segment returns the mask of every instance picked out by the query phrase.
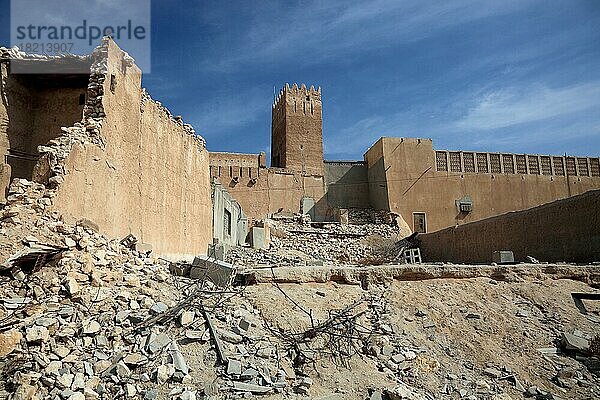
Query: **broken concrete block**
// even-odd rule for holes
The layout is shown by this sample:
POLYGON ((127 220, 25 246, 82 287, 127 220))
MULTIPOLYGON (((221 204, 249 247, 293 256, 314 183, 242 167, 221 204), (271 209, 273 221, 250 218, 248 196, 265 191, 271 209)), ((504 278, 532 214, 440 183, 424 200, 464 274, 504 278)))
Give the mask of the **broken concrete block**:
POLYGON ((181 371, 182 373, 187 375, 189 373, 189 369, 183 356, 178 347, 177 343, 174 340, 169 347, 169 354, 174 367, 177 371, 181 371))
POLYGON ((123 358, 123 362, 128 365, 134 366, 138 366, 144 364, 148 361, 148 358, 144 355, 140 353, 131 353, 133 354, 129 354, 123 358))
POLYGON ((118 362, 112 370, 113 374, 122 379, 128 377, 131 373, 130 369, 127 366, 123 361, 118 362))
POLYGON ((382 348, 381 352, 383 355, 388 357, 392 355, 393 350, 394 352, 394 347, 390 345, 384 345, 382 348))
POLYGON ((240 377, 241 380, 249 380, 253 379, 258 376, 258 372, 256 369, 252 368, 247 368, 249 369, 244 370, 240 377))
POLYGON ((226 341, 230 343, 237 344, 241 343, 243 341, 243 337, 240 335, 234 333, 234 332, 223 330, 218 330, 218 332, 222 340, 226 341))
POLYGON ((242 367, 241 363, 239 360, 231 359, 232 358, 228 359, 227 372, 228 375, 241 375, 242 371, 241 369, 242 367))
POLYGON ((42 326, 34 326, 26 329, 26 338, 27 342, 44 342, 48 341, 49 337, 49 332, 47 328, 42 326))
POLYGON ((186 326, 189 325, 194 322, 195 315, 194 311, 183 311, 179 318, 179 321, 182 326, 186 326))
POLYGON ((399 364, 406 360, 406 358, 401 354, 395 354, 391 356, 391 359, 394 363, 399 364))
POLYGON ((238 382, 237 381, 233 383, 233 389, 239 391, 249 392, 259 394, 264 394, 269 392, 273 389, 270 387, 253 384, 240 382, 238 382))
POLYGON ((576 351, 584 353, 587 353, 589 349, 589 343, 587 339, 569 333, 563 332, 562 337, 562 345, 564 349, 572 351, 576 351))
POLYGON ((209 244, 208 246, 208 250, 207 255, 212 258, 217 260, 224 261, 225 257, 225 248, 224 244, 220 243, 218 244, 209 244))
POLYGON ((155 353, 159 351, 166 346, 172 341, 169 336, 163 333, 159 333, 157 336, 152 334, 148 337, 146 346, 147 350, 151 353, 155 353))
POLYGON ((268 248, 268 245, 266 237, 265 228, 263 227, 256 227, 256 226, 251 228, 250 236, 251 240, 251 244, 254 249, 264 249, 268 248))
POLYGON ((144 255, 148 255, 153 252, 153 248, 151 244, 145 243, 136 242, 134 245, 134 250, 144 255))
POLYGON ((172 365, 167 365, 163 364, 157 368, 156 374, 157 378, 157 382, 160 384, 167 382, 174 374, 175 372, 175 367, 172 365))
POLYGON ((492 257, 492 261, 498 264, 507 264, 514 263, 514 256, 512 251, 506 250, 503 250, 499 251, 494 251, 492 257))
POLYGON ((94 334, 100 331, 101 327, 100 324, 96 321, 92 319, 87 319, 83 321, 82 322, 82 330, 83 334, 94 334))
POLYGON ((236 272, 235 266, 229 263, 205 256, 196 256, 190 269, 190 279, 208 279, 217 286, 222 287, 226 287, 230 286, 235 276, 236 272))
POLYGON ((155 302, 149 310, 155 314, 160 314, 165 312, 168 310, 168 306, 165 304, 161 302, 157 302, 156 304, 155 302))
POLYGON ((380 391, 373 391, 373 392, 369 398, 369 400, 383 400, 383 393, 380 391))
POLYGON ((484 374, 494 378, 497 379, 501 377, 502 375, 501 371, 495 368, 485 368, 483 371, 484 374))
POLYGON ((68 293, 72 296, 77 294, 80 290, 80 286, 74 278, 70 277, 68 277, 65 283, 65 287, 68 293))

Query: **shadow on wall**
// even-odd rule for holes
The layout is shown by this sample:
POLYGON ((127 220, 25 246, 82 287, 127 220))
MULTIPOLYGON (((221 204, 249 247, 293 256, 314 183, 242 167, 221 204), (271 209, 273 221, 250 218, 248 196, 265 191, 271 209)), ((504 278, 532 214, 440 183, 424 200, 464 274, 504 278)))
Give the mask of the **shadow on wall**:
POLYGON ((527 261, 527 256, 531 256, 541 261, 554 262, 570 262, 587 263, 600 261, 600 190, 592 190, 583 194, 556 201, 525 210, 508 213, 427 234, 419 235, 424 260, 428 262, 442 261, 460 263, 491 263, 493 251, 504 250, 513 251, 516 261, 527 261))
POLYGON ((369 195, 369 187, 367 166, 361 162, 353 162, 349 163, 343 162, 325 162, 326 198, 329 207, 338 208, 370 208, 369 195))
MULTIPOLYGON (((82 120, 86 94, 90 74, 61 74, 55 73, 15 74, 5 73, 3 68, 0 91, 2 95, 2 102, 7 114, 5 123, 1 126, 3 161, 11 167, 11 178, 24 178, 32 181, 34 168, 40 157, 38 147, 62 135, 61 127, 69 127, 82 120)), ((46 66, 51 69, 50 65, 46 66)))

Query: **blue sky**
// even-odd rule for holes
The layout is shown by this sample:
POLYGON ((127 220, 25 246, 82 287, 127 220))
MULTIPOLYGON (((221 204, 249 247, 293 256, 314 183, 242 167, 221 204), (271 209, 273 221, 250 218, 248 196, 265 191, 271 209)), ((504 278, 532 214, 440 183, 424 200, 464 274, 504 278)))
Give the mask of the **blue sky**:
MULTIPOLYGON (((381 136, 430 137, 436 148, 552 154, 600 155, 600 1, 473 0, 419 1, 384 0, 366 1, 250 1, 228 2, 157 0, 152 2, 152 70, 143 80, 151 95, 189 122, 206 138, 209 150, 244 152, 268 151, 270 143, 270 116, 274 85, 278 89, 286 82, 302 82, 322 86, 326 159, 361 159, 367 148, 381 136)), ((8 12, 0 12, 0 40, 8 44, 8 12)))

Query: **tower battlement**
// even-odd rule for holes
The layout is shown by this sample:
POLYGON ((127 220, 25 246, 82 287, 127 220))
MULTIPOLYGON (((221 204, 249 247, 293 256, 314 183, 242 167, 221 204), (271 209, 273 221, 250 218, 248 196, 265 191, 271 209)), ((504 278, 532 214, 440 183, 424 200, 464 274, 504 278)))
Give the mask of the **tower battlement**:
POLYGON ((286 95, 301 96, 311 96, 320 101, 321 97, 321 89, 320 85, 316 90, 313 84, 308 88, 303 82, 299 87, 297 83, 293 83, 290 87, 290 83, 286 83, 284 87, 280 90, 273 103, 272 106, 274 109, 279 103, 286 95))
POLYGON ((304 83, 299 86, 295 82, 291 86, 287 82, 274 100, 272 108, 272 130, 271 153, 271 166, 280 167, 302 172, 308 174, 323 175, 322 107, 321 94, 321 87, 316 88, 312 85, 308 88, 304 83))

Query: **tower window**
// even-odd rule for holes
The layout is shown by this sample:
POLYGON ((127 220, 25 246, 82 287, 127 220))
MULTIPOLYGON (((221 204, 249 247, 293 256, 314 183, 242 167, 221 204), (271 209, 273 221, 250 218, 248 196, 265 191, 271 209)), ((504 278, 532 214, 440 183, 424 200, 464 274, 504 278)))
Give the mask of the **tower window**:
POLYGON ((294 112, 297 112, 297 105, 295 100, 294 103, 294 112))
POLYGON ((310 106, 311 114, 315 114, 314 113, 313 103, 311 102, 310 104, 311 108, 310 106))

